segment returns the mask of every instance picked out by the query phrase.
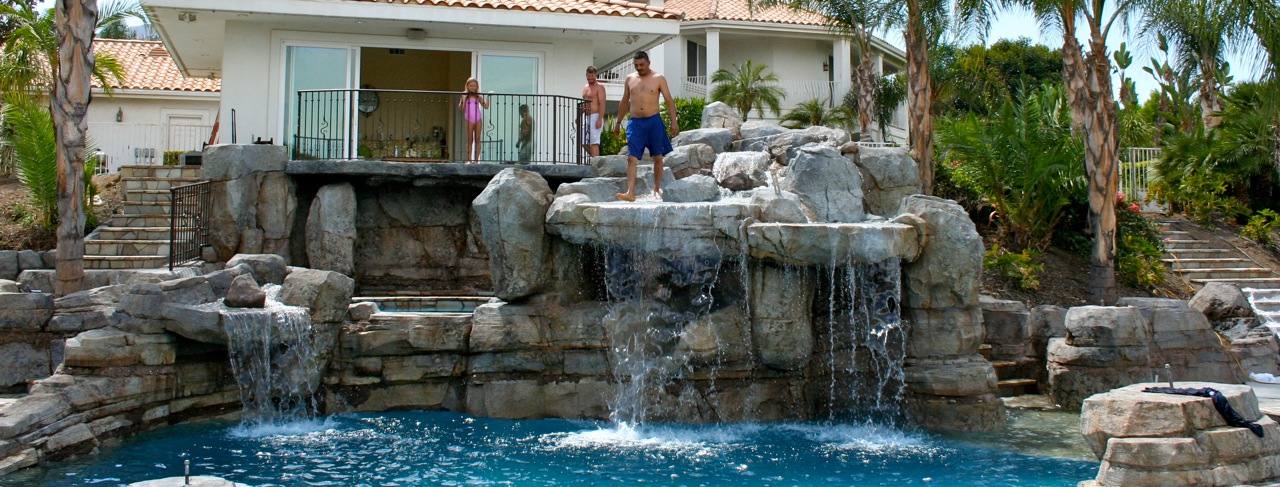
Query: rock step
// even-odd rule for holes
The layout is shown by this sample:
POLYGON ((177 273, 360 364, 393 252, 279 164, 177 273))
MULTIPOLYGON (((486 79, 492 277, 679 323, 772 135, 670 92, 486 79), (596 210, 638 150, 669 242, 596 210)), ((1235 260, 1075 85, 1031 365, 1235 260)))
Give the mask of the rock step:
POLYGON ((1037 393, 1037 382, 1033 379, 1008 379, 998 381, 999 392, 1001 397, 1011 397, 1037 393))
POLYGON ((85 255, 110 256, 139 256, 168 255, 170 244, 169 239, 159 240, 139 240, 135 239, 117 240, 103 240, 85 240, 85 255))
POLYGON ((1170 239, 1165 241, 1166 248, 1175 250, 1198 249, 1221 249, 1222 247, 1215 242, 1203 240, 1191 239, 1170 239))
MULTIPOLYGON (((146 227, 118 227, 111 226, 107 227, 99 227, 97 230, 99 239, 106 240, 162 240, 166 242, 170 239, 170 229, 168 226, 146 227)), ((195 227, 186 227, 179 230, 191 230, 195 227)))
POLYGON ((86 269, 156 269, 163 268, 168 266, 168 255, 148 255, 126 256, 104 255, 84 255, 84 264, 86 269))
POLYGON ((1191 283, 1202 286, 1211 282, 1223 282, 1237 285, 1242 288, 1250 287, 1255 288, 1276 289, 1280 289, 1280 278, 1271 277, 1273 278, 1219 278, 1197 279, 1191 279, 1191 283))
POLYGON ((1274 277, 1272 271, 1267 268, 1249 267, 1251 268, 1220 268, 1198 269, 1177 269, 1173 272, 1188 280, 1209 279, 1229 279, 1252 278, 1261 278, 1274 277))
POLYGON ((169 189, 125 189, 123 197, 123 201, 154 202, 167 202, 171 201, 169 189))
POLYGON ((1181 237, 1184 239, 1189 236, 1189 232, 1178 230, 1170 230, 1166 228, 1162 228, 1160 231, 1161 234, 1167 236, 1171 238, 1177 237, 1181 237))
POLYGON ((170 206, 169 202, 157 202, 153 201, 149 202, 139 201, 123 201, 121 210, 124 214, 135 215, 163 215, 167 217, 170 212, 170 206))
POLYGON ((201 173, 202 166, 177 166, 155 165, 127 165, 119 167, 119 173, 124 177, 179 178, 199 178, 201 173))
POLYGON ((166 191, 172 187, 184 185, 202 181, 194 178, 138 178, 122 178, 121 182, 122 188, 127 191, 132 190, 145 190, 166 191))
POLYGON ((168 214, 160 215, 118 214, 111 215, 110 227, 121 228, 169 228, 170 224, 170 218, 168 214))
POLYGON ((1237 255, 1233 251, 1225 249, 1207 249, 1166 249, 1164 258, 1177 259, 1208 258, 1224 258, 1229 255, 1237 255))
POLYGON ((979 354, 989 361, 991 360, 991 356, 993 347, 991 344, 981 344, 978 350, 979 354))
POLYGON ((1238 258, 1168 258, 1160 260, 1164 263, 1170 266, 1175 270, 1184 269, 1213 269, 1246 267, 1254 263, 1248 259, 1238 258))

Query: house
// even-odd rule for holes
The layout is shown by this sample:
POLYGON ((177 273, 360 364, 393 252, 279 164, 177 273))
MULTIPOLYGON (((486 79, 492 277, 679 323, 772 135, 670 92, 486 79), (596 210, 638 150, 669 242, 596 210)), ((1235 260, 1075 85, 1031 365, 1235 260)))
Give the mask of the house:
MULTIPOLYGON (((886 75, 905 71, 905 53, 879 38, 873 38, 871 52, 861 53, 849 39, 834 35, 826 25, 826 18, 814 12, 793 10, 783 6, 751 9, 747 0, 668 0, 664 8, 684 13, 679 34, 651 50, 650 54, 656 68, 669 78, 674 97, 704 97, 709 94, 709 76, 720 69, 729 69, 748 60, 765 65, 780 79, 779 85, 788 93, 781 105, 784 112, 802 102, 815 99, 837 104, 856 83, 852 69, 864 55, 871 57, 876 70, 886 75)), ((628 61, 610 68, 603 77, 612 85, 608 93, 615 99, 621 96, 619 80, 634 69, 628 61)), ((905 104, 889 128, 891 140, 906 141, 905 104)))
POLYGON ((106 163, 100 171, 116 171, 121 165, 160 164, 166 151, 184 151, 199 150, 211 137, 218 110, 220 97, 220 81, 215 77, 188 77, 181 73, 163 44, 158 41, 95 39, 94 50, 111 54, 119 61, 126 75, 122 81, 111 86, 112 92, 109 97, 98 80, 93 80, 93 100, 87 112, 88 134, 91 143, 102 153, 101 157, 106 163))
POLYGON ((291 146, 295 158, 355 158, 451 159, 448 151, 462 146, 462 120, 456 96, 468 78, 478 78, 481 92, 505 94, 486 113, 485 152, 502 161, 515 161, 518 105, 533 105, 535 119, 554 121, 538 125, 536 137, 547 161, 575 159, 577 145, 561 139, 556 124, 572 124, 578 107, 567 98, 579 96, 587 65, 616 65, 638 49, 651 47, 680 33, 678 10, 620 0, 146 0, 142 1, 181 72, 195 79, 210 76, 222 79, 222 142, 270 141, 291 146))

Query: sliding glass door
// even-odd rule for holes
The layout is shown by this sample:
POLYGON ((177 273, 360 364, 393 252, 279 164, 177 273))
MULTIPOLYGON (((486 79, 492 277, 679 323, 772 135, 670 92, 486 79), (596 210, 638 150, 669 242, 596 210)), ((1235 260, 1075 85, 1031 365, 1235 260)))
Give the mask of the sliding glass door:
POLYGON ((358 50, 347 47, 323 47, 290 45, 285 48, 285 140, 281 142, 289 147, 295 158, 351 158, 350 134, 357 133, 351 125, 356 122, 351 115, 352 101, 346 99, 351 92, 308 93, 300 101, 299 94, 302 90, 350 89, 356 86, 356 70, 358 50))

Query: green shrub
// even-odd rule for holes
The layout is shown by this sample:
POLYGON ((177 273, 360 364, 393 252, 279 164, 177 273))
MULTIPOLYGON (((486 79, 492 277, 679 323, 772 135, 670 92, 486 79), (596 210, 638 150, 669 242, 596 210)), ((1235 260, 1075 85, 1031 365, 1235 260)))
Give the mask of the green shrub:
POLYGON ((163 151, 163 165, 168 166, 175 166, 180 165, 180 157, 185 151, 170 150, 172 151, 163 151))
POLYGON ((1273 232, 1280 231, 1280 213, 1267 209, 1258 212, 1251 216, 1241 232, 1242 235, 1265 246, 1274 246, 1276 242, 1272 235, 1273 232))
POLYGON ((1027 248, 1018 253, 1013 253, 1001 248, 998 244, 994 244, 984 253, 984 268, 994 270, 1019 290, 1037 290, 1039 286, 1038 275, 1044 271, 1044 265, 1035 261, 1039 254, 1034 250, 1027 248))
MULTIPOLYGON (((701 122, 703 110, 708 102, 701 98, 678 98, 674 98, 680 131, 686 131, 701 128, 701 122)), ((670 126, 670 120, 667 112, 664 108, 661 112, 661 116, 665 126, 670 126)), ((605 154, 602 149, 602 154, 605 154)))
POLYGON ((1129 285, 1148 289, 1165 282, 1164 266, 1160 259, 1165 249, 1158 225, 1153 221, 1141 214, 1139 206, 1135 203, 1126 202, 1122 195, 1117 195, 1116 209, 1117 223, 1117 236, 1116 267, 1117 278, 1122 282, 1129 285))
POLYGON ((618 154, 627 142, 625 134, 625 130, 617 132, 613 129, 614 125, 617 121, 617 116, 607 115, 604 122, 604 126, 601 135, 599 150, 599 155, 614 155, 618 154))
MULTIPOLYGON (((58 164, 56 156, 57 144, 53 123, 47 108, 38 104, 7 96, 3 112, 4 133, 8 135, 1 143, 12 150, 19 179, 30 192, 30 220, 23 218, 26 222, 37 224, 45 228, 53 228, 58 223, 58 164)), ((98 190, 91 180, 97 165, 97 158, 92 156, 93 148, 87 147, 84 168, 86 223, 89 227, 96 226, 96 217, 92 212, 91 200, 98 190)))
POLYGON ((980 195, 983 205, 991 207, 1003 241, 1015 248, 1031 248, 1042 250, 1048 246, 1056 229, 1073 199, 1083 200, 1085 185, 1082 162, 1084 153, 1082 141, 1072 133, 1070 113, 1062 87, 1045 86, 1017 101, 1007 100, 996 115, 986 120, 973 115, 939 121, 939 151, 943 156, 938 166, 948 165, 948 183, 957 189, 980 195))

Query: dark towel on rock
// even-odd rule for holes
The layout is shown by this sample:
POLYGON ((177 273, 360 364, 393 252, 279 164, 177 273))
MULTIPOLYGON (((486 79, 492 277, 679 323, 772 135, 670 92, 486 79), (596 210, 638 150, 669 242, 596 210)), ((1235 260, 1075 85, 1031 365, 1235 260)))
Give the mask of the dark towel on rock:
POLYGON ((1213 405, 1228 425, 1247 428, 1259 437, 1264 437, 1264 429, 1256 423, 1247 420, 1232 408, 1225 396, 1218 390, 1211 388, 1201 388, 1197 389, 1164 387, 1148 387, 1142 392, 1185 395, 1211 398, 1213 405))

